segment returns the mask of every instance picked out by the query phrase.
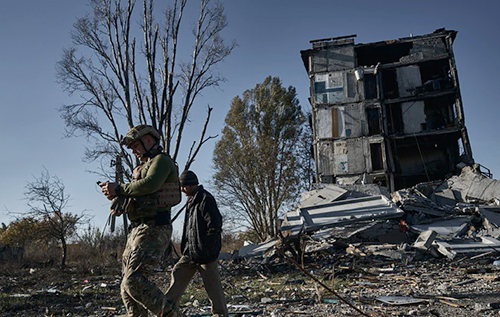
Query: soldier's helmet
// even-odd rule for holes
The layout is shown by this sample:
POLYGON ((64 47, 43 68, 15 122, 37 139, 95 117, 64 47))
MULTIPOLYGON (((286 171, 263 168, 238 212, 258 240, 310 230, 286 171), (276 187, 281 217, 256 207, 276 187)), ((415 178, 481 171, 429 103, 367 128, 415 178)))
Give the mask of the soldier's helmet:
POLYGON ((137 125, 131 128, 127 133, 122 139, 120 143, 125 146, 128 147, 135 141, 148 134, 152 135, 152 136, 158 140, 160 139, 160 136, 157 130, 152 127, 153 126, 148 125, 140 124, 142 125, 137 125))

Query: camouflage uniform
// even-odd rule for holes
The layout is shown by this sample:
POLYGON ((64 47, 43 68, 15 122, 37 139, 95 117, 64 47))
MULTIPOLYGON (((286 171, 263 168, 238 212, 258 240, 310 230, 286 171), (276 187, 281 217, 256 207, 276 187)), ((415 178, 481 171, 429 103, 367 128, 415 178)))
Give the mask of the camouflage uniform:
POLYGON ((153 224, 143 223, 131 229, 123 255, 121 293, 122 299, 127 311, 128 316, 148 316, 148 309, 158 316, 163 316, 165 310, 169 311, 173 303, 167 301, 163 292, 158 288, 156 284, 147 279, 147 277, 159 263, 164 252, 169 245, 172 231, 171 225, 156 226, 153 224))
POLYGON ((158 205, 158 192, 164 183, 178 181, 177 169, 170 157, 162 153, 154 153, 147 161, 134 170, 134 175, 132 183, 122 184, 117 188, 117 194, 131 198, 132 208, 128 208, 127 215, 131 223, 126 245, 122 259, 122 273, 121 294, 128 316, 148 316, 148 310, 159 316, 168 316, 175 304, 168 300, 156 284, 148 280, 148 276, 157 265, 169 246, 172 232, 170 217, 170 207, 158 205))

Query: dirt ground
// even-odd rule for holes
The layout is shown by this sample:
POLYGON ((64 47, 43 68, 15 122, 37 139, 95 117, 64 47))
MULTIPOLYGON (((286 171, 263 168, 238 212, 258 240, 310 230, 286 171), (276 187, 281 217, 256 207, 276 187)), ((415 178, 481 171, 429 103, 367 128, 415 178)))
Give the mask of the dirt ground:
MULTIPOLYGON (((238 260, 221 261, 220 270, 231 316, 447 316, 500 316, 500 266, 492 264, 500 257, 492 254, 474 258, 466 257, 454 260, 429 258, 408 263, 372 256, 347 255, 337 256, 315 254, 305 258, 305 268, 307 275, 291 263, 282 258, 254 258, 238 260), (324 286, 331 288, 333 280, 335 294, 330 293, 324 286), (346 304, 344 300, 355 306, 357 310, 346 304)), ((0 316, 118 316, 125 313, 119 294, 120 274, 118 266, 110 268, 78 269, 70 267, 63 270, 54 267, 46 268, 25 267, 21 268, 3 267, 0 273, 0 316)), ((209 303, 198 276, 188 289, 181 301, 181 309, 188 316, 209 316, 209 303)), ((153 278, 164 288, 169 284, 168 272, 172 268, 170 263, 165 269, 157 269, 153 278)))

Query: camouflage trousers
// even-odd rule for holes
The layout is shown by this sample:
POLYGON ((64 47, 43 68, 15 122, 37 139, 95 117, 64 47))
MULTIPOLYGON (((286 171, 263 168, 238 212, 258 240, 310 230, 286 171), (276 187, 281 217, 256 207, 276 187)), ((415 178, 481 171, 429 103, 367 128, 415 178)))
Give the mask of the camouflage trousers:
POLYGON ((148 310, 158 316, 167 316, 169 311, 173 309, 173 302, 168 300, 156 284, 149 280, 148 276, 159 263, 163 255, 169 246, 172 232, 172 225, 157 226, 144 223, 132 228, 128 235, 127 242, 122 259, 122 271, 121 296, 127 312, 127 316, 135 317, 144 316, 148 316, 148 310))

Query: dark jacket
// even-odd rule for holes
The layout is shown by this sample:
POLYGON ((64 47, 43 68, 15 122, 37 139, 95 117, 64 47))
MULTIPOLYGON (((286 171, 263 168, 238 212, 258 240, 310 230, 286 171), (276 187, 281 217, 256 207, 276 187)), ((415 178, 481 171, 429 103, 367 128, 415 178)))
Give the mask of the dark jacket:
POLYGON ((222 217, 219 211, 214 197, 200 185, 196 194, 188 199, 188 204, 185 216, 184 225, 181 243, 181 248, 182 254, 189 257, 191 261, 200 264, 205 264, 216 260, 220 252, 221 246, 222 217))

